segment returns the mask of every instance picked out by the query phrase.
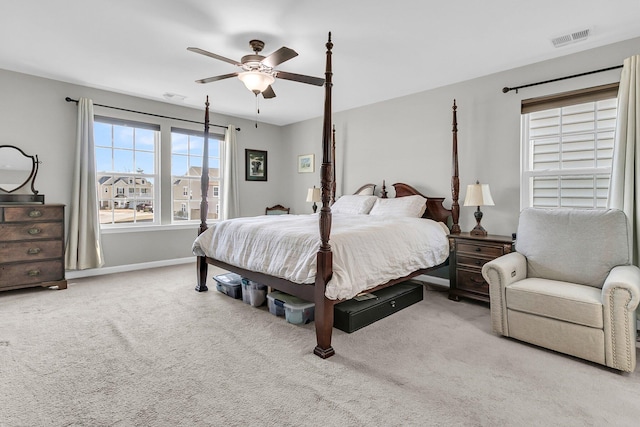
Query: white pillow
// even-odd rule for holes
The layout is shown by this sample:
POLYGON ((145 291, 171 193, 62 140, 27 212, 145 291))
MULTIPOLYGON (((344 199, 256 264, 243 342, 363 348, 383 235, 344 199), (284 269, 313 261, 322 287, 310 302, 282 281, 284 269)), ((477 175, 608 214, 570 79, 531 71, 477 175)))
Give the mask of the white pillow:
POLYGON ((412 195, 403 197, 383 199, 381 198, 377 199, 369 214, 374 215, 412 217, 421 218, 426 209, 426 199, 419 195, 412 195))
POLYGON ((355 214, 368 214, 378 197, 374 196, 356 195, 342 195, 331 207, 332 213, 355 214))
POLYGON ((374 195, 374 187, 370 186, 368 186, 365 188, 357 193, 354 194, 358 195, 374 195))

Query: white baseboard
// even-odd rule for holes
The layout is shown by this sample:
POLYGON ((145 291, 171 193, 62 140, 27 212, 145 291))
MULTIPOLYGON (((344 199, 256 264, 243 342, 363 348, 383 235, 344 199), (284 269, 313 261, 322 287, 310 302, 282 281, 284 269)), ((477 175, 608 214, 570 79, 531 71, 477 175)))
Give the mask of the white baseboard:
POLYGON ((67 280, 116 273, 168 266, 191 263, 195 263, 197 257, 191 257, 142 263, 100 268, 83 270, 66 270, 65 275, 67 280))

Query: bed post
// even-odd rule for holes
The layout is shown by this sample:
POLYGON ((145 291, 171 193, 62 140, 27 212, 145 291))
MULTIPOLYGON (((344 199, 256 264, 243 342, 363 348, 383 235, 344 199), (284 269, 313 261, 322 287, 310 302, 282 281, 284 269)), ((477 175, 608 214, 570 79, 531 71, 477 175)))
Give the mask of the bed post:
POLYGON ((336 188, 336 150, 335 146, 336 146, 335 132, 336 134, 335 123, 332 128, 331 162, 333 167, 332 168, 332 175, 331 194, 331 198, 330 202, 332 206, 334 202, 335 204, 336 188))
POLYGON ((332 219, 330 204, 330 195, 332 184, 331 126, 332 116, 331 103, 332 73, 331 50, 333 46, 331 39, 330 31, 326 45, 325 99, 322 144, 323 158, 321 168, 321 191, 322 207, 320 211, 319 223, 321 243, 317 256, 317 269, 314 293, 315 305, 315 324, 317 343, 313 353, 324 359, 332 356, 335 352, 331 345, 331 339, 334 317, 333 308, 333 302, 327 299, 325 295, 326 285, 332 275, 332 253, 329 241, 332 219))
POLYGON ((452 223, 451 234, 459 234, 461 231, 459 224, 459 215, 460 209, 458 201, 459 195, 459 176, 458 163, 457 126, 457 108, 455 98, 453 104, 453 121, 452 126, 453 139, 452 143, 453 147, 452 160, 452 178, 451 182, 452 200, 452 204, 451 208, 452 214, 452 223))
MULTIPOLYGON (((198 231, 198 235, 207 230, 208 203, 207 199, 209 183, 208 147, 209 145, 209 102, 207 95, 205 105, 204 134, 203 159, 202 164, 201 185, 200 226, 198 231)), ((197 256, 197 285, 195 291, 202 292, 209 290, 206 284, 208 269, 206 258, 202 256, 197 256)))

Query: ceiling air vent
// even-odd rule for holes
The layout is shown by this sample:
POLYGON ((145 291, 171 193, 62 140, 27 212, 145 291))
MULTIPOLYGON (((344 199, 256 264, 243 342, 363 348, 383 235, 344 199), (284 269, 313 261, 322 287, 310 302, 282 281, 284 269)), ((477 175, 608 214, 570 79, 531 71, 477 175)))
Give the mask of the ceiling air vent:
POLYGON ((569 34, 553 38, 552 42, 555 48, 560 47, 568 44, 573 43, 584 40, 590 35, 590 29, 584 29, 584 30, 573 32, 569 34))

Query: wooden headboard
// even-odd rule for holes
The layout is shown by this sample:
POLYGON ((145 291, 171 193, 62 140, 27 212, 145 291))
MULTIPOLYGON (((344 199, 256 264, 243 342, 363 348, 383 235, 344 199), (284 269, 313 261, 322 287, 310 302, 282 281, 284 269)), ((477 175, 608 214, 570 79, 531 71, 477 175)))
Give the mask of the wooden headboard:
POLYGON ((449 225, 449 219, 452 218, 452 209, 446 209, 443 205, 444 197, 428 197, 421 193, 410 185, 403 183, 397 183, 393 185, 397 197, 401 197, 415 195, 419 195, 427 199, 425 212, 422 217, 445 223, 445 224, 449 225))

